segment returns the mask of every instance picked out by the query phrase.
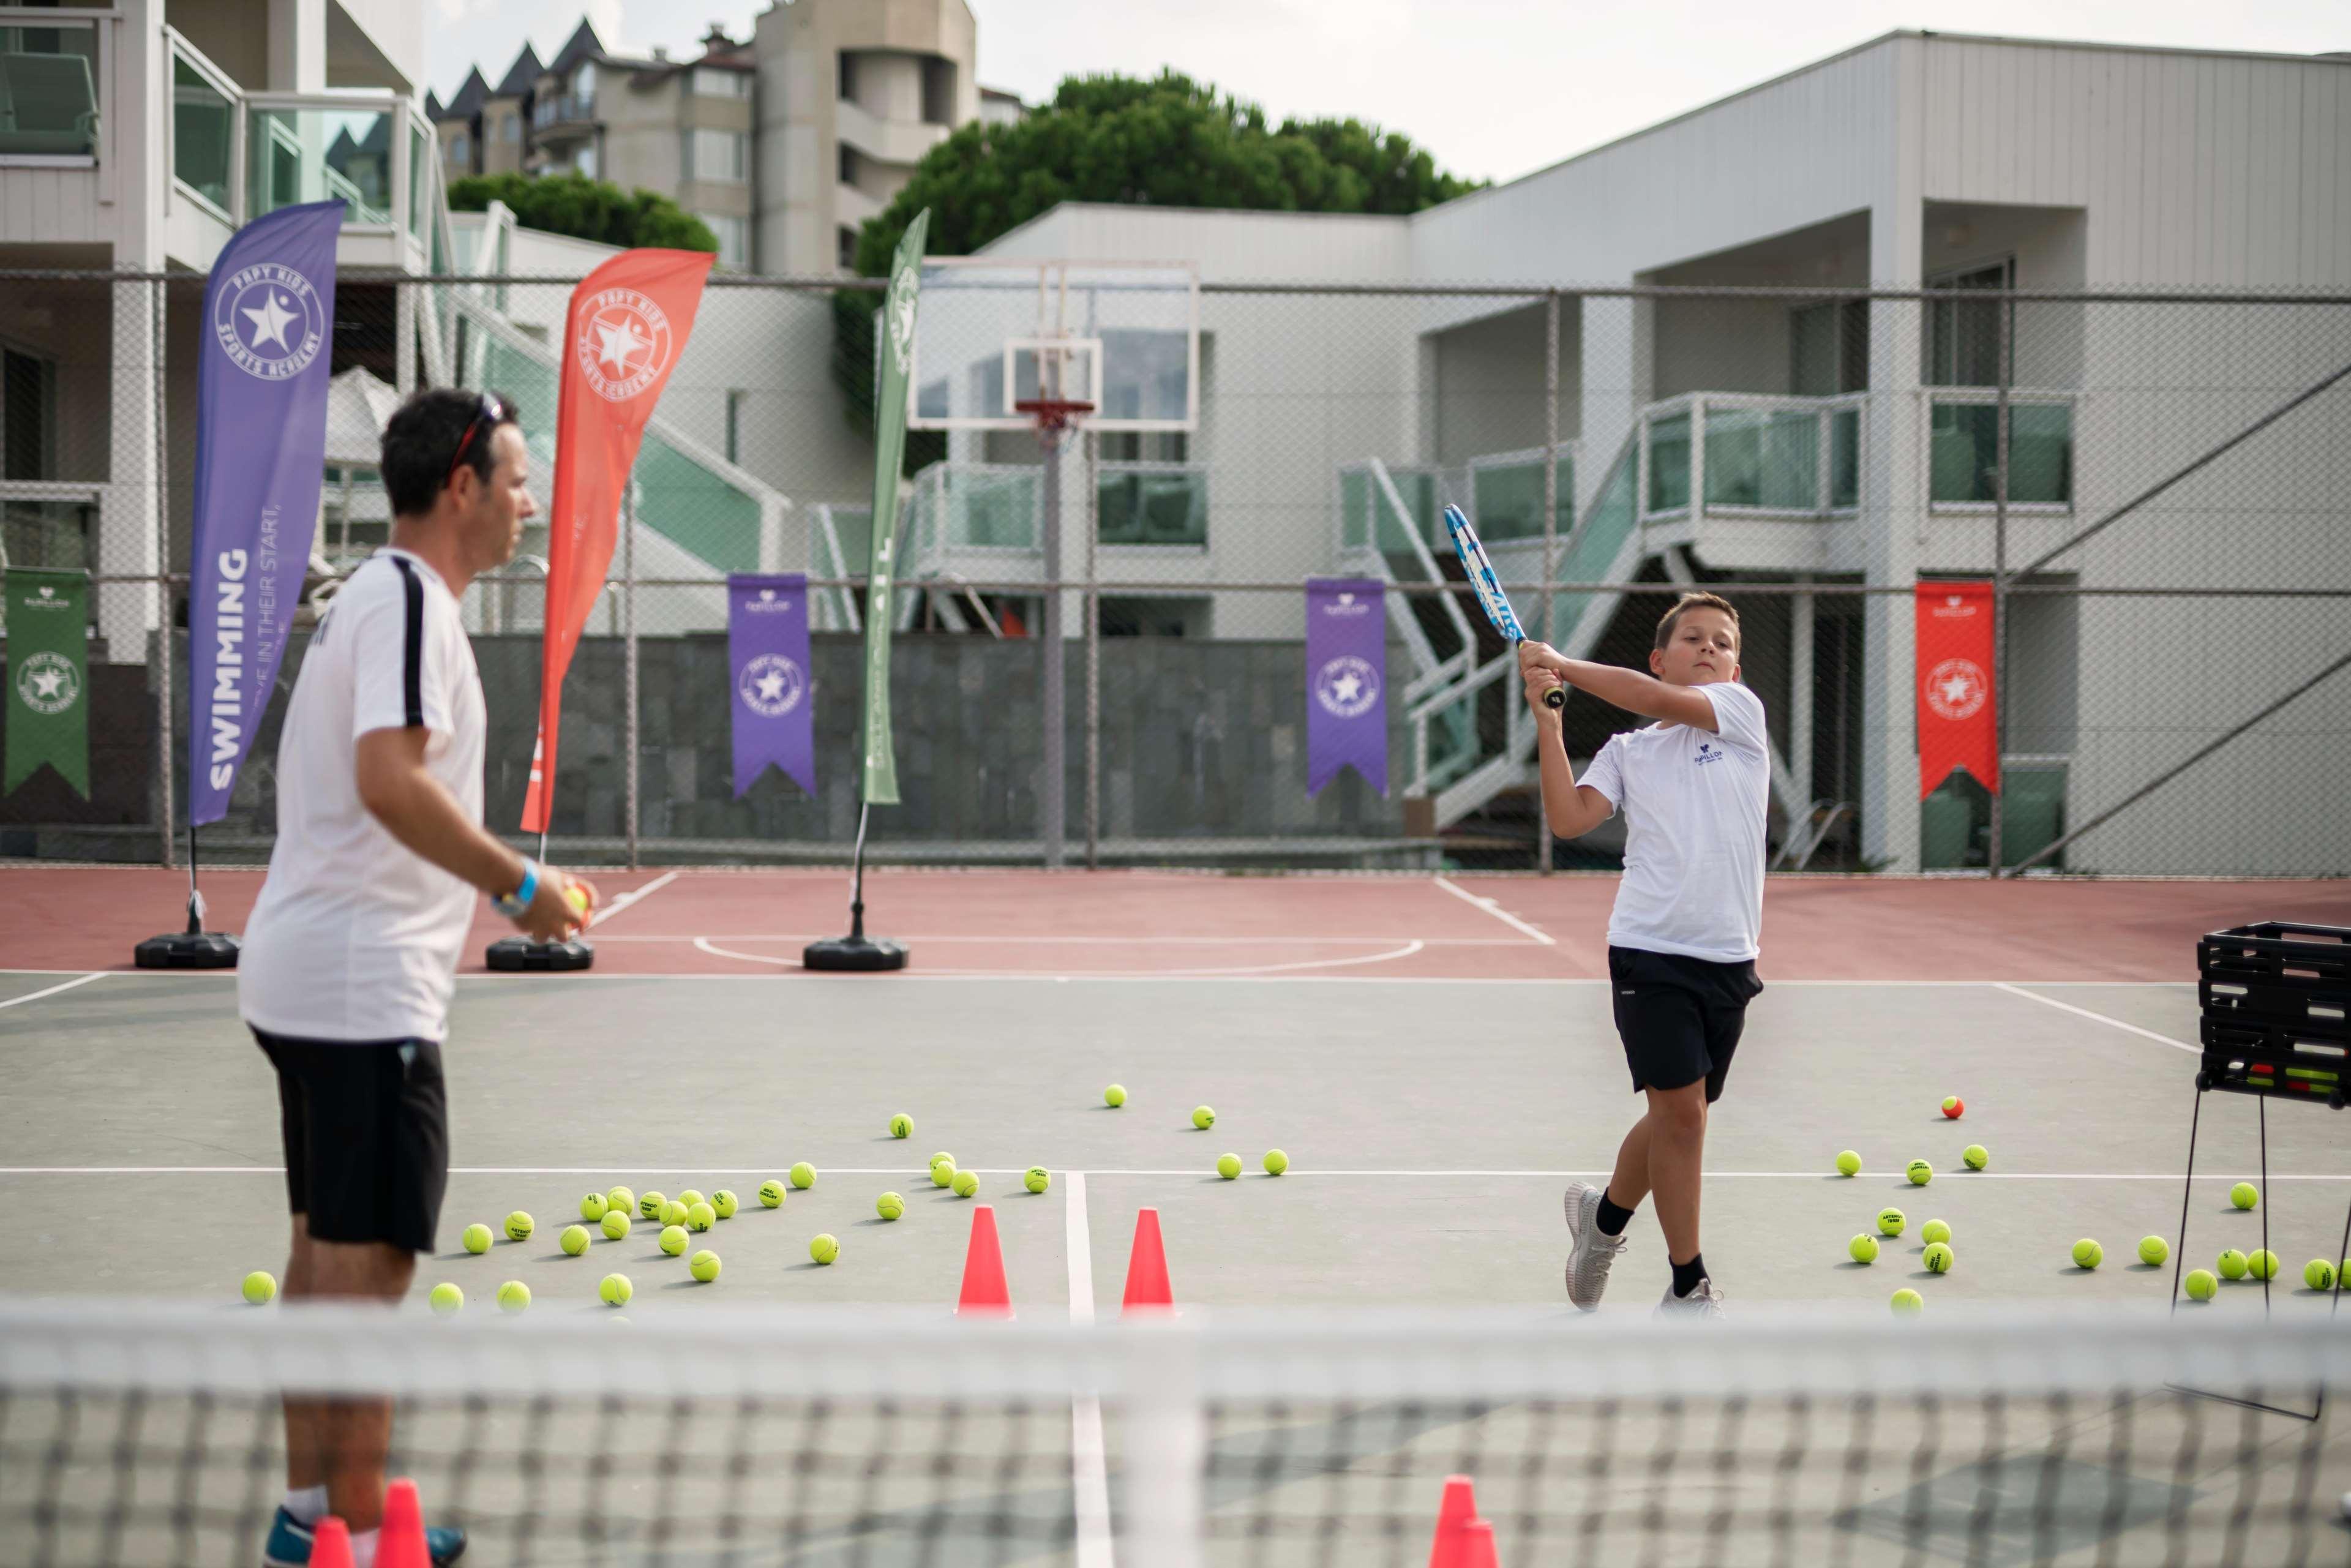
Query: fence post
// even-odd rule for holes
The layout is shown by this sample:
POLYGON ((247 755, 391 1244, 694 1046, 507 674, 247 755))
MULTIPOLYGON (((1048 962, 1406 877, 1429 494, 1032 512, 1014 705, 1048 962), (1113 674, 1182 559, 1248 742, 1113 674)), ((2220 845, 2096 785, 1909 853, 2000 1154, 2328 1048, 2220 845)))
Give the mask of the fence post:
POLYGON ((1100 652, 1101 614, 1099 589, 1099 465, 1098 434, 1088 427, 1081 434, 1085 462, 1087 537, 1086 543, 1085 649, 1086 653, 1084 824, 1087 870, 1099 870, 1100 786, 1100 652))
POLYGON ((2005 768, 2008 712, 2012 695, 2008 689, 2006 531, 2010 483, 2010 386, 2012 377, 2012 340, 2014 326, 2013 278, 2002 300, 1998 331, 1995 433, 1996 463, 1994 508, 1993 638, 1991 687, 1995 707, 1995 778, 1991 779, 1988 874, 1994 881, 2003 876, 2005 768))
MULTIPOLYGON (((1560 437, 1560 379, 1559 345, 1561 317, 1560 291, 1554 287, 1547 291, 1545 319, 1546 429, 1542 494, 1542 560, 1541 601, 1538 611, 1539 633, 1546 643, 1553 637, 1554 587, 1557 575, 1557 465, 1560 437)), ((1539 786, 1535 804, 1538 871, 1548 875, 1553 869, 1554 845, 1539 786)), ((1541 744, 1539 727, 1536 744, 1539 754, 1541 744)), ((1517 693, 1510 700, 1522 700, 1517 693)), ((1540 755, 1536 764, 1540 779, 1540 755)))
POLYGON ((1042 759, 1039 793, 1043 864, 1049 870, 1062 866, 1065 828, 1065 686, 1061 521, 1062 444, 1059 433, 1049 427, 1040 431, 1043 447, 1041 542, 1045 584, 1040 603, 1042 759))
POLYGON ((160 277, 150 284, 152 295, 151 332, 155 432, 158 608, 156 619, 158 656, 157 671, 160 797, 160 834, 162 868, 175 870, 173 821, 176 813, 172 715, 173 686, 171 522, 168 502, 168 406, 165 316, 168 306, 167 284, 160 277))
POLYGON ((622 513, 624 572, 623 595, 624 652, 625 837, 627 866, 632 871, 639 869, 640 741, 639 694, 640 690, 639 645, 637 629, 637 591, 634 539, 633 473, 624 481, 622 513))

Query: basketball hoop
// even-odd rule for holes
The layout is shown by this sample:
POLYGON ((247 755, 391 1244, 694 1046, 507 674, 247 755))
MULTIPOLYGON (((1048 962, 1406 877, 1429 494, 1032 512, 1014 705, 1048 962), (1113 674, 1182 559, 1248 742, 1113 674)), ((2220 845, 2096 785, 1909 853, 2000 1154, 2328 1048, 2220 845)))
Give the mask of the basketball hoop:
POLYGON ((1033 419, 1040 437, 1050 438, 1068 429, 1084 416, 1092 413, 1097 405, 1088 401, 1045 398, 1019 400, 1013 405, 1017 412, 1033 419))

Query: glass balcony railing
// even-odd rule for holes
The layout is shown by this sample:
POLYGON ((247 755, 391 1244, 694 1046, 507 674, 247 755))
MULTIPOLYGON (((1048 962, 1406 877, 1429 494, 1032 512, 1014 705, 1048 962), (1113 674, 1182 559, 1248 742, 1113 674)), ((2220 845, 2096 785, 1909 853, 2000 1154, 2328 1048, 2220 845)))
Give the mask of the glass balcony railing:
POLYGON ((395 112, 389 103, 381 108, 261 107, 249 111, 247 198, 253 217, 295 204, 340 199, 346 205, 345 224, 356 226, 390 226, 393 222, 394 183, 392 169, 395 112))
POLYGON ((226 215, 233 213, 236 204, 233 183, 237 106, 232 95, 180 45, 173 43, 172 171, 175 180, 226 215))
POLYGON ((1208 470, 1200 465, 1115 462, 1100 464, 1097 476, 1097 516, 1101 542, 1105 545, 1155 545, 1206 548, 1207 528, 1208 470))
MULTIPOLYGON (((1929 444, 1929 499, 1938 506, 1991 506, 1998 500, 1998 410, 1995 393, 1979 389, 1961 393, 1937 392, 1931 403, 1929 444)), ((2008 500, 2011 506, 2070 508, 2073 501, 2074 452, 2072 400, 2067 394, 2011 393, 2008 500)))
MULTIPOLYGON (((1533 450, 1471 458, 1468 467, 1473 524, 1486 543, 1540 538, 1543 535, 1543 450, 1533 450)), ((1574 522, 1574 461, 1573 448, 1563 444, 1557 455, 1554 511, 1554 538, 1564 541, 1573 532, 1574 522)))
POLYGON ((1809 512, 1820 509, 1820 417, 1812 410, 1726 408, 1710 412, 1706 425, 1705 499, 1708 506, 1809 512))
POLYGON ((0 29, 0 155, 18 159, 84 160, 98 155, 99 127, 96 86, 98 24, 85 16, 27 26, 13 20, 0 29))
POLYGON ((1689 503, 1692 414, 1686 411, 1652 418, 1647 423, 1648 483, 1645 511, 1652 516, 1687 511, 1689 503))
POLYGON ((1654 406, 1641 416, 1646 478, 1642 512, 1647 517, 1687 516, 1696 488, 1702 510, 1802 517, 1823 517, 1856 508, 1860 498, 1861 393, 1831 398, 1794 398, 1761 394, 1707 392, 1687 394, 1654 406))

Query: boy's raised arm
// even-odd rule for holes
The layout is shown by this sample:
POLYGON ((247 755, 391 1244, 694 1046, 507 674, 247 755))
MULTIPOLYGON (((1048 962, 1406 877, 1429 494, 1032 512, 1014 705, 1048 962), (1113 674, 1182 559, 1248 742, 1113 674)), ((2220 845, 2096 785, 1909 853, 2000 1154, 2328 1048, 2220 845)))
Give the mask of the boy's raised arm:
POLYGON ((1618 707, 1646 717, 1689 726, 1713 734, 1719 728, 1713 703, 1697 688, 1673 685, 1644 673, 1619 666, 1566 658, 1546 644, 1528 641, 1518 648, 1522 673, 1531 666, 1547 669, 1565 684, 1618 707))

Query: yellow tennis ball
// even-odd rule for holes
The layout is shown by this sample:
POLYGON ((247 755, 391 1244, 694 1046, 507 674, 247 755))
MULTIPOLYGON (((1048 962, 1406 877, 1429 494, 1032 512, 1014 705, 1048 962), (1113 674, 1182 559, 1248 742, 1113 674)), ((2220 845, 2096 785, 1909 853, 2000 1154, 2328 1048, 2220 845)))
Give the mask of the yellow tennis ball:
POLYGON ((617 1241, 625 1239, 631 1231, 632 1222, 628 1210, 622 1207, 614 1207, 608 1209, 601 1222, 602 1232, 608 1239, 617 1241))
POLYGON ((1892 1311, 1897 1315, 1916 1315, 1923 1312, 1924 1302, 1923 1297, 1915 1289, 1902 1288, 1894 1292, 1890 1303, 1892 1311))
POLYGON ((250 1304, 258 1305, 266 1304, 275 1298, 277 1287, 274 1276, 266 1270, 256 1270, 246 1274, 242 1282, 241 1289, 244 1299, 250 1304))
POLYGON ((929 1159, 928 1166, 935 1166, 944 1162, 951 1166, 956 1164, 956 1158, 950 1152, 940 1151, 935 1153, 929 1159))
POLYGON ((757 1190, 758 1196, 763 1207, 772 1209, 779 1207, 785 1202, 786 1193, 783 1184, 772 1178, 762 1183, 757 1190))
POLYGON ((1933 1176, 1933 1169, 1930 1164, 1923 1159, 1912 1159, 1905 1169, 1907 1178, 1913 1185, 1921 1186, 1928 1185, 1933 1176))
POLYGON ((682 1201, 673 1198, 664 1203, 660 1214, 661 1223, 665 1227, 685 1225, 689 1213, 689 1207, 682 1201))
POLYGON ((589 909, 589 896, 586 889, 575 883, 566 887, 566 896, 576 912, 584 914, 589 909))
POLYGON ((904 1210, 904 1199, 898 1193, 886 1191, 877 1198, 876 1210, 879 1217, 885 1221, 893 1221, 901 1218, 904 1210))
POLYGON ((1880 1210, 1876 1218, 1876 1224, 1881 1234, 1890 1237, 1900 1236, 1907 1222, 1905 1215, 1899 1208, 1889 1207, 1880 1210))
POLYGON ((2210 1301, 2217 1292, 2218 1280, 2210 1270, 2198 1269, 2189 1272, 2185 1281, 2185 1289, 2190 1298, 2199 1301, 2210 1301))
POLYGON ((1106 1087, 1103 1092, 1103 1098, 1106 1104, 1113 1108, 1122 1107, 1127 1101, 1127 1092, 1123 1085, 1114 1083, 1106 1087))
POLYGON ((695 1281, 705 1283, 714 1281, 720 1272, 721 1261, 717 1254, 708 1249, 701 1249, 694 1253, 688 1264, 690 1273, 695 1281))
POLYGON ((427 1303, 436 1315, 449 1315, 462 1309, 465 1300, 463 1290, 453 1282, 444 1282, 434 1286, 429 1295, 427 1303))
POLYGON ((1928 1244, 1924 1249, 1922 1260, 1923 1265, 1930 1273, 1940 1274, 1949 1272, 1955 1260, 1953 1250, 1947 1243, 1938 1241, 1928 1244))
POLYGON ((626 1212, 633 1212, 636 1205, 636 1196, 632 1189, 625 1186, 616 1185, 606 1193, 606 1205, 608 1208, 619 1208, 626 1212))
POLYGON ((1981 1170, 1987 1166, 1989 1160, 1989 1152, 1981 1144, 1970 1144, 1963 1152, 1962 1160, 1971 1170, 1981 1170))
POLYGON ((1228 1180, 1237 1179, 1240 1172, 1242 1164, 1237 1154, 1226 1153, 1217 1159, 1216 1168, 1220 1176, 1228 1180))
POLYGON ((909 1137, 914 1130, 914 1123, 912 1117, 903 1113, 892 1115, 888 1124, 888 1130, 893 1138, 904 1139, 909 1137))
POLYGON ((1206 1130, 1212 1127, 1216 1120, 1216 1113, 1211 1107, 1203 1104, 1196 1107, 1192 1113, 1192 1123, 1196 1129, 1206 1130))
POLYGON ((1852 1238, 1848 1245, 1849 1255, 1855 1261, 1865 1264, 1874 1263, 1881 1250, 1879 1241, 1873 1236, 1865 1232, 1857 1234, 1852 1238))
POLYGON ((2238 1281, 2245 1278, 2249 1270, 2249 1260, 2244 1252, 2231 1249, 2221 1252, 2216 1260, 2216 1269, 2222 1279, 2238 1281))
POLYGON ((675 1201, 684 1205, 689 1211, 695 1204, 707 1202, 705 1196, 696 1189, 687 1188, 677 1195, 675 1201))
POLYGON ((812 1239, 810 1244, 810 1253, 813 1261, 820 1265, 829 1265, 835 1261, 840 1252, 840 1242, 830 1233, 821 1233, 812 1239))
POLYGON ((1952 1238, 1951 1228, 1946 1221, 1938 1218, 1929 1220, 1922 1227, 1920 1234, 1922 1241, 1930 1245, 1938 1242, 1948 1243, 1952 1238))
POLYGON ((600 1282, 599 1296, 606 1304, 617 1308, 628 1302, 632 1295, 632 1283, 626 1275, 616 1272, 606 1275, 600 1282))
POLYGON ((980 1183, 977 1173, 968 1170, 958 1170, 953 1176, 951 1186, 956 1197, 968 1198, 977 1194, 980 1183))
POLYGON ((1278 1176, 1285 1173, 1290 1164, 1289 1157, 1284 1151, 1277 1148, 1270 1151, 1263 1157, 1263 1167, 1269 1176, 1278 1176))
POLYGON ((604 1194, 590 1191, 580 1199, 579 1211, 581 1219, 590 1223, 600 1222, 611 1206, 604 1194))
POLYGON ((475 1223, 467 1226, 461 1234, 461 1243, 467 1252, 479 1255, 486 1252, 492 1244, 493 1238, 487 1225, 475 1223))
POLYGON ((2076 1267, 2085 1270, 2095 1270, 2103 1260, 2103 1248, 2096 1240, 2085 1238, 2076 1241, 2072 1248, 2072 1259, 2076 1267))
POLYGON ((637 1206, 639 1216, 648 1221, 655 1221, 659 1219, 662 1210, 667 1200, 664 1195, 657 1191, 648 1190, 640 1198, 637 1206))
POLYGON ((664 1227, 659 1235, 658 1245, 663 1252, 673 1257, 682 1255, 688 1244, 688 1234, 683 1226, 672 1224, 664 1227))
POLYGON ((1857 1175, 1862 1167, 1862 1160, 1857 1152, 1848 1149, 1839 1153, 1834 1160, 1835 1168, 1841 1175, 1850 1177, 1857 1175))
POLYGON ((582 1255, 588 1250, 590 1241, 590 1234, 585 1226, 575 1224, 566 1228, 561 1233, 559 1239, 560 1249, 567 1255, 575 1257, 582 1255))
POLYGON ((2304 1265, 2304 1275, 2306 1287, 2312 1291, 2325 1291, 2335 1288, 2336 1278, 2335 1266, 2326 1259, 2313 1259, 2304 1265))
POLYGON ((531 1292, 527 1285, 517 1281, 507 1281, 501 1284, 496 1293, 496 1301, 501 1311, 509 1313, 517 1313, 527 1309, 531 1303, 531 1292))
POLYGON ((2137 1247, 2138 1256, 2145 1264, 2151 1266, 2159 1266, 2167 1260, 2168 1256, 2168 1244, 2162 1236, 2149 1235, 2142 1238, 2137 1247))
POLYGON ((2265 1281, 2275 1278, 2280 1269, 2280 1262, 2274 1251, 2264 1249, 2248 1254, 2248 1273, 2251 1278, 2265 1281))
POLYGON ((2252 1183, 2240 1181, 2231 1187, 2230 1195, 2232 1205, 2240 1210, 2249 1210, 2255 1207, 2259 1200, 2259 1191, 2252 1183))
POLYGON ((707 1202, 697 1202, 688 1207, 684 1220, 685 1226, 691 1232, 707 1232, 716 1221, 716 1212, 707 1202))
POLYGON ((528 1240, 535 1226, 532 1217, 525 1211, 517 1210, 509 1214, 505 1220, 505 1232, 511 1241, 519 1242, 528 1240))
POLYGON ((957 1174, 956 1168, 951 1160, 941 1159, 934 1162, 930 1168, 930 1175, 935 1186, 943 1188, 951 1186, 957 1174))
POLYGON ((710 1201, 716 1218, 724 1220, 734 1217, 738 1209, 738 1198, 730 1189, 719 1188, 711 1195, 710 1201))
POLYGON ((1048 1190, 1050 1179, 1049 1171, 1043 1166, 1030 1166, 1024 1174, 1024 1187, 1032 1194, 1042 1194, 1048 1190))
POLYGON ((789 1176, 793 1186, 803 1190, 812 1187, 817 1178, 817 1170, 810 1162, 802 1161, 794 1164, 789 1169, 789 1176))

